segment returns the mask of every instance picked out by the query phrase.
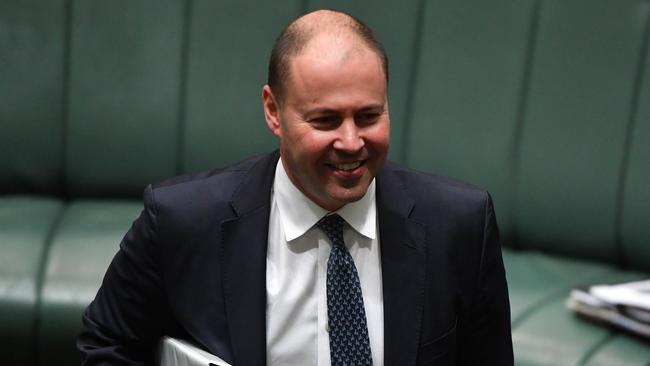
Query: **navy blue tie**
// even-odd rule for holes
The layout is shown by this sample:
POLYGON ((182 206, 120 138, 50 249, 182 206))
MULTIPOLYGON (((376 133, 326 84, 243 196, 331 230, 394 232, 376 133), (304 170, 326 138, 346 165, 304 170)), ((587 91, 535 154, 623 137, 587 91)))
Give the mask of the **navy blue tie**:
POLYGON ((316 225, 327 235, 332 244, 332 247, 327 266, 327 302, 331 365, 336 366, 343 366, 372 365, 371 351, 366 318, 359 278, 354 262, 343 242, 343 228, 345 221, 338 214, 323 217, 316 225))

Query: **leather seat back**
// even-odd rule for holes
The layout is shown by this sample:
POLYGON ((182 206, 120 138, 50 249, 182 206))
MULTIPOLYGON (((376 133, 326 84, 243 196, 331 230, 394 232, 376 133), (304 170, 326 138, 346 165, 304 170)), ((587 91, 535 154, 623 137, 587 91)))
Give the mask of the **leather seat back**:
POLYGON ((647 141, 648 91, 647 62, 647 4, 644 0, 500 1, 481 1, 357 2, 292 1, 280 3, 196 0, 54 2, 0 3, 0 44, 5 51, 0 78, 0 147, 0 194, 32 193, 71 197, 139 197, 145 184, 171 175, 226 165, 277 146, 276 138, 265 128, 260 97, 272 41, 283 25, 305 10, 329 5, 351 12, 375 28, 391 56, 390 102, 392 121, 391 158, 413 167, 473 182, 492 191, 506 245, 557 253, 650 269, 642 241, 648 236, 642 208, 647 207, 648 158, 647 141))

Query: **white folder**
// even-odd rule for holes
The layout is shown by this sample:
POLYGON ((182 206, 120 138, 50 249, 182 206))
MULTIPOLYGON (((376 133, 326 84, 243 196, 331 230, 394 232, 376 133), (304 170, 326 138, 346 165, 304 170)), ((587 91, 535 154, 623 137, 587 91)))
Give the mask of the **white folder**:
POLYGON ((232 366, 218 357, 206 351, 199 348, 187 341, 166 336, 161 339, 158 351, 158 366, 232 366))

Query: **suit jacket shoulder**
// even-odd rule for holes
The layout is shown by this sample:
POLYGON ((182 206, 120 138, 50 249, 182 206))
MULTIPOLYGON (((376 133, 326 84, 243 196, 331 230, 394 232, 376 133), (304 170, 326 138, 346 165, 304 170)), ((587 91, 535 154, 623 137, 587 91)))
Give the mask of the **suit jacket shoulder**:
MULTIPOLYGON (((97 364, 101 362, 138 365, 152 363, 152 349, 163 334, 192 340, 232 364, 233 354, 231 350, 245 342, 236 342, 237 329, 257 329, 246 321, 233 327, 229 324, 237 308, 226 315, 227 302, 224 298, 224 286, 230 284, 230 288, 239 289, 238 282, 224 280, 224 273, 233 273, 242 269, 223 257, 237 258, 232 252, 248 254, 253 243, 249 234, 241 240, 231 240, 231 253, 226 253, 223 227, 224 223, 268 205, 274 170, 279 156, 277 152, 252 158, 227 168, 180 176, 149 185, 144 192, 144 209, 120 244, 120 248, 108 269, 96 298, 84 313, 82 332, 77 342, 84 358, 84 364, 97 364)), ((251 226, 262 229, 268 218, 259 214, 251 226)), ((250 287, 242 286, 245 296, 255 292, 250 287)), ((265 250, 265 243, 261 242, 259 251, 265 250)), ((252 276, 249 271, 242 281, 252 276)))
MULTIPOLYGON (((237 209, 246 208, 238 205, 241 197, 245 203, 257 205, 244 197, 239 196, 249 193, 242 192, 242 187, 249 185, 257 186, 255 198, 259 205, 264 204, 266 199, 270 198, 270 192, 273 176, 268 177, 268 172, 273 172, 279 156, 277 151, 273 153, 256 156, 245 160, 229 167, 182 175, 154 183, 145 191, 145 205, 149 203, 153 205, 157 216, 161 219, 172 221, 174 230, 188 229, 192 233, 196 234, 196 230, 201 227, 205 227, 207 217, 217 224, 222 221, 236 215, 237 209)), ((163 221, 158 227, 165 227, 163 221)))
POLYGON ((468 218, 483 219, 487 208, 486 205, 491 203, 490 195, 486 190, 471 184, 443 176, 421 172, 390 162, 386 162, 382 176, 393 175, 392 184, 396 182, 401 185, 401 189, 414 203, 411 215, 415 220, 426 222, 432 218, 432 213, 439 212, 444 212, 444 216, 460 223, 466 223, 468 218))

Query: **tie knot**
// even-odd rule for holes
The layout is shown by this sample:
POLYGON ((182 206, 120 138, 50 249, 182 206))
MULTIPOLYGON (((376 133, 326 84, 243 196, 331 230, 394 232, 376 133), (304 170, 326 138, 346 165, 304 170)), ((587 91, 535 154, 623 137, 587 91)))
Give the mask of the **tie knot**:
POLYGON ((316 224, 326 235, 334 246, 344 246, 343 237, 343 228, 345 220, 337 214, 332 214, 324 217, 316 224))

